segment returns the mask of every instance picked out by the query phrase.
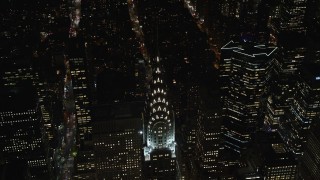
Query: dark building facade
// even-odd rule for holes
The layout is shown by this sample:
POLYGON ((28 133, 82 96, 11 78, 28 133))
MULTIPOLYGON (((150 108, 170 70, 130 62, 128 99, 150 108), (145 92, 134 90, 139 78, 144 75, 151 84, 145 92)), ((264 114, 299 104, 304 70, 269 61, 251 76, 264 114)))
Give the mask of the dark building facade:
POLYGON ((299 175, 304 179, 317 179, 320 175, 320 136, 319 132, 320 124, 319 122, 315 123, 310 132, 308 136, 306 146, 304 150, 304 153, 301 159, 301 162, 299 168, 299 175))
POLYGON ((309 131, 311 126, 318 118, 320 111, 319 101, 320 95, 320 91, 319 87, 320 83, 319 79, 320 79, 318 70, 320 65, 313 64, 309 64, 302 67, 299 77, 295 85, 296 88, 290 108, 289 112, 287 114, 282 123, 279 131, 282 137, 286 142, 288 147, 295 155, 300 156, 303 154, 303 148, 305 144, 307 135, 309 131))
POLYGON ((221 75, 224 79, 222 83, 227 83, 223 85, 222 84, 224 116, 224 126, 225 130, 224 134, 225 140, 225 147, 239 153, 244 149, 245 149, 251 138, 251 134, 255 132, 258 128, 260 123, 262 114, 261 109, 264 102, 265 96, 268 90, 268 84, 272 75, 274 59, 274 54, 277 48, 275 47, 269 47, 262 45, 255 45, 251 43, 246 43, 242 44, 231 41, 221 49, 223 59, 221 60, 224 67, 221 71, 221 75))
POLYGON ((265 130, 274 132, 279 131, 279 127, 281 127, 281 123, 283 122, 288 111, 289 111, 290 105, 293 99, 293 95, 295 91, 296 86, 295 85, 297 78, 292 76, 290 76, 276 75, 271 82, 272 82, 270 89, 270 92, 268 97, 267 100, 265 108, 265 115, 264 122, 265 130))
POLYGON ((294 31, 304 33, 306 32, 305 19, 304 19, 306 12, 306 0, 282 0, 280 4, 280 15, 279 24, 277 24, 277 28, 279 32, 284 31, 294 31))
POLYGON ((208 94, 202 96, 201 104, 199 109, 196 127, 196 157, 202 179, 213 179, 218 177, 222 170, 219 157, 220 157, 221 145, 222 145, 221 141, 222 133, 222 110, 221 106, 220 101, 216 101, 214 100, 220 96, 216 92, 213 98, 208 98, 208 94))
POLYGON ((74 178, 79 179, 83 178, 87 178, 94 175, 94 167, 93 154, 92 137, 91 112, 90 89, 89 73, 88 72, 89 67, 88 60, 86 54, 86 49, 84 45, 83 39, 78 35, 80 37, 75 38, 77 35, 78 27, 74 27, 74 31, 71 32, 70 36, 75 37, 70 39, 69 38, 68 61, 69 67, 67 71, 70 73, 70 78, 71 86, 73 94, 73 102, 75 106, 74 114, 75 112, 76 135, 77 147, 78 145, 77 154, 74 165, 75 167, 75 174, 74 178), (91 156, 92 158, 86 158, 91 156))
POLYGON ((25 168, 29 170, 30 175, 29 177, 33 179, 44 178, 49 177, 48 166, 43 139, 43 130, 40 122, 41 118, 41 114, 37 108, 37 98, 35 89, 26 87, 20 88, 1 89, 1 100, 0 123, 0 141, 1 155, 0 164, 18 163, 19 161, 23 164, 26 164, 25 168))
POLYGON ((93 115, 93 138, 96 173, 96 179, 142 179, 142 144, 143 136, 142 115, 144 103, 133 102, 131 103, 122 103, 118 104, 102 105, 94 108, 93 115))
POLYGON ((283 141, 277 133, 272 132, 272 133, 261 133, 261 137, 265 136, 266 138, 261 138, 258 140, 256 148, 258 156, 260 156, 260 161, 261 163, 259 169, 261 176, 267 179, 287 179, 287 180, 291 179, 295 179, 297 174, 297 165, 298 161, 295 158, 293 153, 287 150, 283 141))
POLYGON ((291 179, 295 179, 297 174, 297 166, 298 162, 295 158, 293 153, 287 150, 285 144, 277 132, 270 132, 258 131, 253 138, 253 142, 254 142, 244 155, 244 160, 242 163, 243 165, 237 171, 237 178, 240 179, 284 179, 288 180, 291 179))

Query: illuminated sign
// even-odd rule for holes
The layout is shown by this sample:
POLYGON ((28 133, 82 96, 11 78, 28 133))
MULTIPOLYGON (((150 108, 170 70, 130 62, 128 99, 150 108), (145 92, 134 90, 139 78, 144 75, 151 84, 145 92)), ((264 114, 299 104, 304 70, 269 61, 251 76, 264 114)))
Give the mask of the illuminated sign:
POLYGON ((320 80, 320 76, 319 76, 315 78, 317 79, 315 80, 320 80))

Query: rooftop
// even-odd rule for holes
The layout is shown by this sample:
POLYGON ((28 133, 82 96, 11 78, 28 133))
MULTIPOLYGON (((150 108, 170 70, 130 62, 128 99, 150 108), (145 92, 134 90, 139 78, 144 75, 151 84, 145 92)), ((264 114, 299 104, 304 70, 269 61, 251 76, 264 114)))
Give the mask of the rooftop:
POLYGON ((144 102, 129 102, 131 103, 108 104, 104 105, 96 106, 92 109, 93 129, 94 134, 104 133, 108 133, 121 132, 128 130, 142 130, 142 114, 144 106, 144 102))
POLYGON ((257 133, 255 144, 256 151, 260 153, 263 160, 266 165, 275 166, 291 165, 295 165, 296 163, 295 159, 292 153, 286 150, 283 141, 277 132, 262 132, 262 131, 257 133))
POLYGON ((305 35, 300 33, 296 33, 290 32, 292 33, 281 33, 279 36, 279 42, 278 42, 281 47, 292 49, 294 48, 298 48, 305 47, 306 45, 307 40, 305 35))
POLYGON ((105 120, 118 119, 128 118, 141 117, 141 113, 143 112, 144 102, 131 102, 127 103, 121 103, 109 104, 99 105, 92 108, 92 113, 95 121, 105 120))
POLYGON ((243 42, 243 43, 231 41, 221 48, 222 50, 225 49, 229 49, 234 51, 232 52, 236 52, 240 54, 245 55, 249 57, 254 57, 263 55, 264 56, 269 56, 273 54, 277 49, 277 47, 271 46, 267 46, 263 44, 255 44, 251 42, 243 42))

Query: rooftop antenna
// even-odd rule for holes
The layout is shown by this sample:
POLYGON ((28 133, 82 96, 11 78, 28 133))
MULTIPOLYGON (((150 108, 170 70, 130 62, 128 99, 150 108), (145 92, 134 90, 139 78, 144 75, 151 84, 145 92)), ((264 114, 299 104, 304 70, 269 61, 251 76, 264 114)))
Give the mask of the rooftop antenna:
POLYGON ((159 12, 160 12, 159 10, 156 18, 156 52, 158 57, 160 53, 159 52, 159 12))

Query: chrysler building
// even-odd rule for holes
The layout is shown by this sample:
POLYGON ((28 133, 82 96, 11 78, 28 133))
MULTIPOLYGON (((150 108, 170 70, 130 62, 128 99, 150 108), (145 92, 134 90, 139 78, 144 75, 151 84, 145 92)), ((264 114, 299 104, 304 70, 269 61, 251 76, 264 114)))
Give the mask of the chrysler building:
POLYGON ((164 72, 161 63, 161 59, 158 57, 156 57, 153 62, 152 75, 152 79, 150 85, 150 93, 147 104, 147 112, 144 118, 144 144, 145 142, 144 155, 146 167, 148 170, 147 178, 162 178, 160 177, 174 178, 175 174, 176 156, 175 129, 174 131, 175 126, 174 115, 170 108, 169 103, 168 105, 166 86, 163 79, 164 72))

